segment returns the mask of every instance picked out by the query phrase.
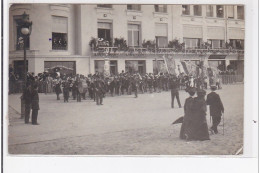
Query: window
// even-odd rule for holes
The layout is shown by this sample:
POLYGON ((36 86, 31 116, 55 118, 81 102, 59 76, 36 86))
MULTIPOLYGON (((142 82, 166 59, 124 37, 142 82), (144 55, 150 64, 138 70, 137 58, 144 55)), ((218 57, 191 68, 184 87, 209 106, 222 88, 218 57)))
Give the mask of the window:
POLYGON ((240 39, 230 39, 230 43, 229 44, 232 48, 237 49, 244 49, 244 40, 240 39))
POLYGON ((67 50, 67 34, 63 33, 56 33, 52 32, 52 49, 55 50, 67 50))
POLYGON ((167 24, 161 24, 157 23, 159 24, 155 24, 155 29, 156 45, 157 47, 162 48, 168 47, 168 37, 167 39, 168 33, 167 24))
POLYGON ((64 17, 52 16, 52 49, 55 50, 67 50, 67 45, 68 37, 67 39, 68 25, 68 18, 64 17))
POLYGON ((237 18, 240 19, 244 19, 244 6, 237 6, 237 18))
POLYGON ((233 19, 234 17, 234 6, 232 5, 228 5, 227 8, 227 18, 233 19))
POLYGON ((182 14, 185 15, 190 15, 190 6, 188 5, 182 5, 182 14))
MULTIPOLYGON (((96 60, 94 61, 95 67, 95 72, 98 72, 102 74, 104 73, 104 67, 105 61, 103 60, 96 60)), ((113 60, 115 61, 111 61, 109 62, 110 66, 110 74, 116 75, 118 73, 117 62, 118 61, 113 60)))
POLYGON ((165 65, 164 60, 153 60, 153 73, 156 74, 163 73, 167 73, 167 70, 165 65))
POLYGON ((212 49, 224 48, 225 46, 224 40, 223 40, 212 39, 208 40, 208 42, 211 46, 212 49))
POLYGON ((65 73, 67 76, 71 76, 76 74, 76 65, 75 61, 44 61, 44 70, 49 72, 50 74, 54 74, 52 73, 57 69, 61 72, 61 76, 62 78, 65 73))
MULTIPOLYGON (((21 28, 23 27, 21 27, 22 17, 21 15, 17 16, 14 16, 14 28, 16 27, 16 29, 14 29, 15 43, 16 41, 16 50, 23 50, 24 48, 24 43, 23 36, 21 32, 21 28)), ((25 48, 28 49, 29 49, 30 45, 30 36, 28 36, 25 42, 25 48)))
POLYGON ((167 5, 154 5, 155 8, 155 12, 167 13, 167 5))
POLYGON ((141 5, 137 4, 128 4, 127 6, 127 10, 132 10, 141 11, 141 5))
POLYGON ((201 16, 202 14, 202 12, 201 5, 194 5, 194 15, 197 16, 201 16))
POLYGON ((206 8, 206 16, 209 17, 213 17, 213 5, 207 5, 206 8))
POLYGON ((98 4, 97 7, 104 8, 112 8, 112 5, 110 4, 98 4))
POLYGON ((112 25, 111 23, 99 22, 98 23, 98 38, 102 39, 104 41, 108 41, 108 42, 111 47, 112 43, 112 25))
POLYGON ((146 73, 146 64, 144 60, 138 60, 140 61, 134 60, 126 60, 125 62, 125 66, 126 72, 129 72, 131 74, 138 72, 140 75, 141 73, 141 75, 146 73))
POLYGON ((217 5, 216 8, 217 17, 219 18, 223 18, 224 16, 223 9, 223 5, 217 5))
POLYGON ((140 25, 134 24, 128 24, 128 46, 136 47, 140 46, 141 37, 140 33, 141 35, 140 30, 140 25))
POLYGON ((196 48, 200 47, 201 43, 202 43, 202 39, 200 38, 185 38, 183 39, 185 44, 185 48, 196 48))
POLYGON ((115 59, 114 61, 110 61, 110 74, 114 75, 118 74, 117 62, 115 59))

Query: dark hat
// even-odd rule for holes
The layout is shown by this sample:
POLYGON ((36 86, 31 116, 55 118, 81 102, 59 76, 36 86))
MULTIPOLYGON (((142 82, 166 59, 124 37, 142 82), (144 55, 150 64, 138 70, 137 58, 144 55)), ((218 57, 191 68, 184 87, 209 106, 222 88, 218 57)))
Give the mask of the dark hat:
POLYGON ((211 90, 215 91, 217 88, 217 86, 213 85, 209 87, 211 88, 211 90))

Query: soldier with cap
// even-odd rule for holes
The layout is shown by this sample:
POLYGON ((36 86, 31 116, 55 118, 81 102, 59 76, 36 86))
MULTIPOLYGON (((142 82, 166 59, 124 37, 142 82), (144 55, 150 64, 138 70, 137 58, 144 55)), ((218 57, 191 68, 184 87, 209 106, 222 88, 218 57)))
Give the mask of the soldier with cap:
POLYGON ((211 90, 212 92, 207 95, 207 99, 206 101, 210 108, 210 116, 212 117, 213 123, 212 128, 211 126, 211 131, 215 133, 216 135, 218 132, 217 127, 220 123, 222 114, 224 113, 224 108, 221 100, 220 97, 215 91, 217 88, 217 86, 211 86, 211 90))
POLYGON ((32 106, 32 125, 39 125, 37 121, 38 113, 39 109, 40 111, 39 102, 38 87, 39 86, 35 84, 33 87, 32 94, 31 92, 32 106))

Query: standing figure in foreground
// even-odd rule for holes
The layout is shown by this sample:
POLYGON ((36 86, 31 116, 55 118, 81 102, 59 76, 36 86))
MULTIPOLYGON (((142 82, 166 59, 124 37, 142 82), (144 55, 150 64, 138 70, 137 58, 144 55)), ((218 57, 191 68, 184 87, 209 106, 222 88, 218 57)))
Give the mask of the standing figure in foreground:
POLYGON ((192 96, 194 96, 196 91, 195 88, 192 87, 187 90, 188 94, 189 92, 189 97, 185 100, 184 109, 184 115, 183 122, 181 127, 180 136, 181 139, 189 139, 190 130, 191 122, 191 118, 193 114, 194 109, 193 111, 194 97, 192 96))
POLYGON ((189 128, 190 130, 188 134, 188 140, 199 140, 201 141, 206 140, 210 140, 209 136, 208 127, 206 119, 206 110, 207 110, 205 98, 204 98, 206 94, 206 91, 199 89, 197 92, 197 96, 194 100, 192 108, 192 115, 190 118, 190 126, 189 128))
POLYGON ((57 100, 60 100, 59 94, 61 94, 62 93, 61 88, 61 83, 59 79, 56 83, 55 88, 55 92, 57 96, 57 100))
POLYGON ((207 105, 211 106, 210 107, 210 116, 212 117, 213 123, 212 128, 211 126, 211 131, 212 131, 216 134, 218 133, 217 126, 220 124, 222 113, 224 113, 224 108, 221 100, 220 97, 215 91, 217 88, 217 86, 211 86, 211 90, 212 92, 207 95, 207 105))
POLYGON ((95 94, 96 104, 99 105, 103 105, 104 88, 104 86, 102 83, 102 81, 98 76, 94 84, 95 86, 95 94))
POLYGON ((176 97, 178 104, 179 108, 181 108, 181 105, 179 97, 179 90, 178 92, 179 88, 179 82, 176 76, 172 76, 170 80, 171 97, 171 107, 174 108, 174 101, 175 97, 176 97))
POLYGON ((23 92, 22 99, 24 99, 25 105, 25 123, 28 124, 29 122, 30 117, 31 103, 31 86, 29 82, 27 82, 26 85, 26 87, 24 91, 23 92))
POLYGON ((34 88, 33 88, 31 96, 32 100, 32 124, 35 125, 40 125, 37 123, 38 111, 39 109, 40 111, 39 104, 39 99, 38 90, 38 86, 36 85, 34 85, 34 88))

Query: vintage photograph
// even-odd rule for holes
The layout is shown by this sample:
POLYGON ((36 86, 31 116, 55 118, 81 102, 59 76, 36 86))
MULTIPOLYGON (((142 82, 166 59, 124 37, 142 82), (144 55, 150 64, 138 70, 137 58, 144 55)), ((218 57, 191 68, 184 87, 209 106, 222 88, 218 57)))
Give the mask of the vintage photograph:
POLYGON ((13 3, 9 5, 9 43, 8 110, 8 154, 14 155, 146 155, 243 155, 244 137, 244 52, 245 30, 245 6, 240 4, 78 4, 31 3, 26 4, 13 3))

